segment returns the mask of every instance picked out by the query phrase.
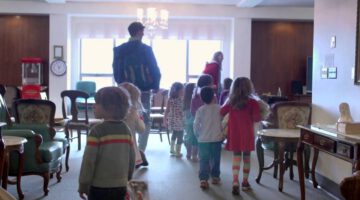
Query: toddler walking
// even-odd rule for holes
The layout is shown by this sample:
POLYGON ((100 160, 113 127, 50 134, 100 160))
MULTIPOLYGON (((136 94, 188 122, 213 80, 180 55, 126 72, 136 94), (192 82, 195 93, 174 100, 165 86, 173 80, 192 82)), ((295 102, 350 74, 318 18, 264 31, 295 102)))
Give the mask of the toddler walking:
POLYGON ((166 109, 164 115, 164 126, 168 128, 172 133, 170 150, 170 154, 176 156, 176 157, 180 157, 182 156, 181 151, 181 146, 183 142, 184 123, 183 122, 183 113, 182 109, 184 92, 184 88, 183 84, 179 82, 176 82, 172 84, 169 95, 169 98, 167 102, 166 109), (176 147, 175 145, 176 142, 176 147))
POLYGON ((200 186, 203 189, 207 189, 209 186, 208 181, 210 174, 212 179, 212 184, 219 184, 220 180, 220 168, 221 148, 222 140, 224 139, 221 130, 221 122, 220 107, 216 102, 213 89, 210 87, 202 87, 200 94, 202 100, 205 104, 203 105, 197 110, 194 122, 194 128, 198 141, 199 145, 200 168, 199 172, 200 186))
POLYGON ((128 82, 124 82, 118 85, 122 87, 127 90, 130 96, 131 105, 127 114, 124 120, 129 127, 131 131, 135 153, 135 167, 138 168, 141 166, 147 166, 148 164, 147 160, 144 153, 138 148, 136 140, 136 133, 143 133, 145 130, 145 126, 141 113, 145 112, 141 102, 141 93, 139 89, 133 84, 128 82))
POLYGON ((260 109, 256 100, 251 97, 254 90, 250 79, 245 77, 236 78, 232 84, 228 100, 225 105, 221 109, 221 115, 224 116, 229 113, 228 123, 227 142, 225 148, 230 151, 233 151, 232 169, 233 177, 233 184, 232 193, 235 195, 239 195, 239 179, 238 181, 241 159, 243 159, 243 171, 242 190, 250 190, 250 185, 248 181, 248 177, 250 172, 250 152, 254 150, 254 145, 255 141, 254 134, 254 123, 261 120, 260 109))
POLYGON ((96 93, 95 98, 94 113, 96 118, 104 118, 103 122, 94 126, 91 130, 87 139, 87 143, 83 157, 79 178, 79 186, 78 191, 81 199, 86 199, 86 194, 89 200, 107 199, 108 200, 124 200, 127 189, 127 183, 131 178, 133 173, 135 156, 134 153, 133 142, 130 130, 123 120, 127 113, 130 105, 127 92, 118 87, 106 87, 101 89, 96 93))

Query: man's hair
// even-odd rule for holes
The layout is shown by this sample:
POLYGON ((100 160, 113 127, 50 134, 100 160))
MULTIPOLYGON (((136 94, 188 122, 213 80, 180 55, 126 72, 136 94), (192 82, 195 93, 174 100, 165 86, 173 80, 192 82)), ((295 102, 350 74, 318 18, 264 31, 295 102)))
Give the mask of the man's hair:
POLYGON ((137 36, 136 35, 139 31, 144 30, 145 26, 142 23, 138 22, 133 22, 128 26, 128 30, 131 37, 137 36))
POLYGON ((211 75, 205 74, 204 74, 200 76, 197 82, 197 87, 200 87, 201 88, 205 86, 211 86, 212 82, 213 84, 213 79, 211 75))
POLYGON ((208 86, 204 86, 206 87, 202 87, 200 93, 201 98, 204 103, 206 104, 210 104, 212 101, 214 97, 214 92, 212 88, 208 86))
POLYGON ((100 104, 106 112, 107 113, 114 119, 118 119, 119 120, 123 119, 126 115, 128 111, 128 109, 131 104, 129 100, 129 95, 127 91, 119 87, 105 87, 103 88, 102 88, 97 92, 95 96, 95 100, 96 104, 100 104))

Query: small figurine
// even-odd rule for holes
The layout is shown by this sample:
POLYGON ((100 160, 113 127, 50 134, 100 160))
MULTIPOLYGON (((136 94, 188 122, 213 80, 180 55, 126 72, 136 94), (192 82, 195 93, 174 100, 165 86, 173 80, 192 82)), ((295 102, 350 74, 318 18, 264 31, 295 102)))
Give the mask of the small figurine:
POLYGON ((352 123, 353 121, 353 119, 351 115, 348 103, 347 103, 344 102, 339 105, 340 116, 337 122, 340 123, 352 123))

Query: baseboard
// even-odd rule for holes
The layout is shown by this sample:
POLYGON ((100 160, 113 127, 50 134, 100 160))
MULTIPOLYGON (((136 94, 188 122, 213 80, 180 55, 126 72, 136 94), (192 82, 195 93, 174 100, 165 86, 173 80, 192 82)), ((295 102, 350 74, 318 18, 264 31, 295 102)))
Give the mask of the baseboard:
POLYGON ((318 183, 318 184, 321 188, 322 189, 330 195, 334 197, 335 198, 340 199, 344 199, 341 194, 340 190, 339 185, 334 182, 326 177, 316 172, 315 175, 316 175, 316 179, 318 183))

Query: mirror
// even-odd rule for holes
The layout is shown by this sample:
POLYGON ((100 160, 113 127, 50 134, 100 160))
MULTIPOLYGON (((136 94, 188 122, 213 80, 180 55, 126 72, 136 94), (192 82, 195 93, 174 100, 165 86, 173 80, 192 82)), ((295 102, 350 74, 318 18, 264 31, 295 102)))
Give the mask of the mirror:
POLYGON ((356 84, 360 85, 360 37, 359 39, 360 35, 359 31, 360 15, 359 13, 360 9, 360 0, 358 0, 357 9, 357 16, 356 33, 356 44, 355 61, 355 76, 354 80, 355 84, 356 84))

